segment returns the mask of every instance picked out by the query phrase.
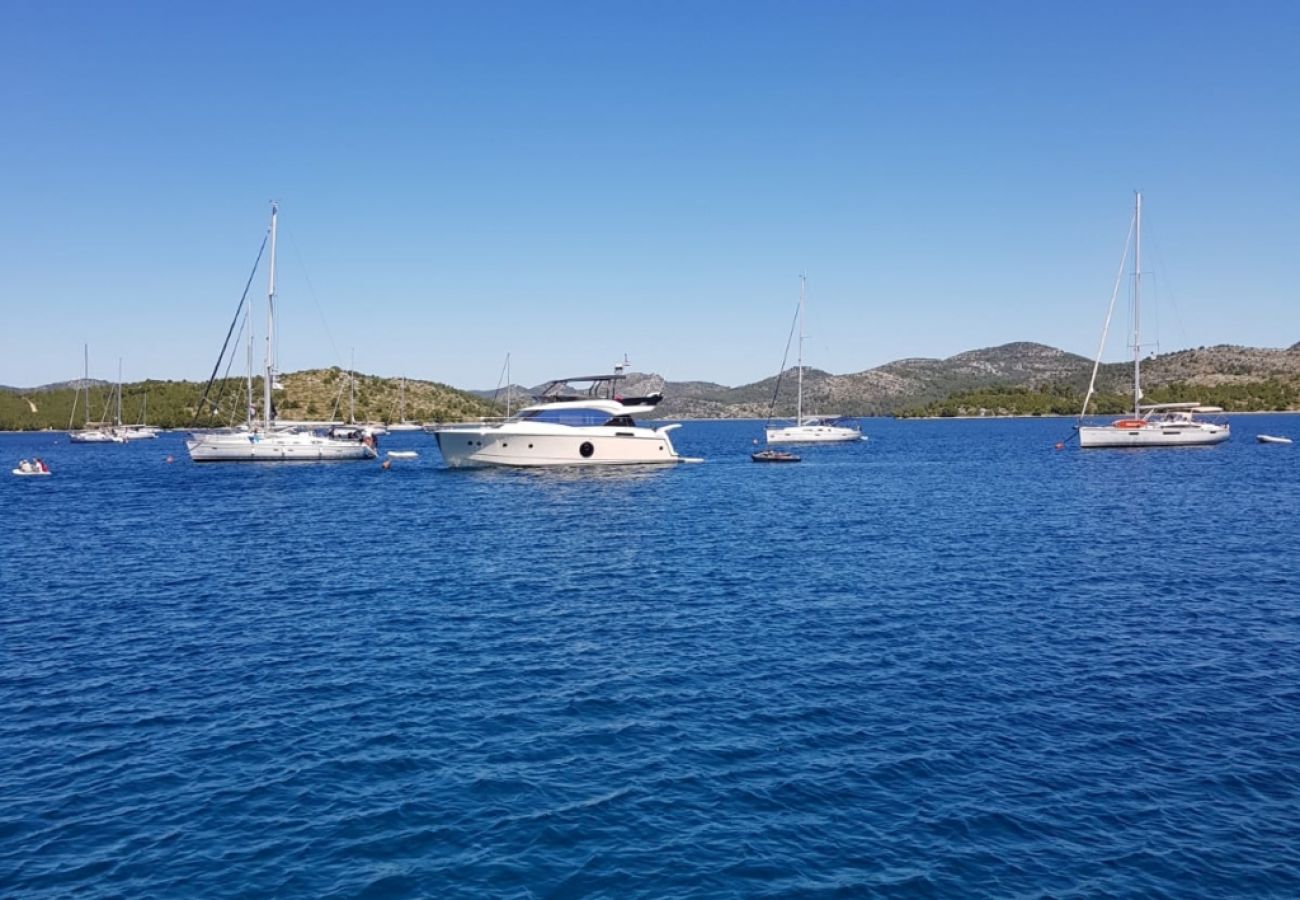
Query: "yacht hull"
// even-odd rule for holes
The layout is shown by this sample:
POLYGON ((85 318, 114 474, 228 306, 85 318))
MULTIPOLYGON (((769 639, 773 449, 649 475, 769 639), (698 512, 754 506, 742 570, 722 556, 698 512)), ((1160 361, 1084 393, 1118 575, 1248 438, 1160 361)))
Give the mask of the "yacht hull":
POLYGON ((856 429, 839 426, 809 426, 805 425, 766 429, 766 443, 811 443, 860 441, 863 437, 862 433, 856 429))
POLYGON ((312 462, 374 459, 377 454, 372 447, 358 441, 348 441, 308 434, 274 435, 267 437, 246 433, 200 435, 187 441, 187 448, 193 462, 271 462, 294 461, 312 462))
POLYGON ((638 428, 613 430, 613 434, 604 429, 566 429, 564 434, 522 433, 490 428, 457 429, 447 428, 436 431, 435 436, 445 463, 451 468, 592 466, 673 464, 687 461, 677 455, 668 436, 659 430, 638 428))
POLYGON ((126 443, 126 438, 109 431, 92 429, 68 433, 70 443, 126 443))
POLYGON ((1200 446, 1218 444, 1230 438, 1230 426, 1207 423, 1199 423, 1191 426, 1163 426, 1155 424, 1138 427, 1119 428, 1112 426, 1083 426, 1078 429, 1080 448, 1134 448, 1200 446))

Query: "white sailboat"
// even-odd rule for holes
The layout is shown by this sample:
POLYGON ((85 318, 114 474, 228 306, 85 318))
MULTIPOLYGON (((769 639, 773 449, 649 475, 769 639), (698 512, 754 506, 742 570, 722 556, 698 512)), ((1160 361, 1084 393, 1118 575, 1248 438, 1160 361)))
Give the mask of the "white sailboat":
POLYGON ((83 345, 83 360, 84 372, 82 382, 74 396, 74 401, 69 424, 69 442, 76 444, 105 443, 125 443, 127 439, 107 423, 101 422, 91 422, 90 417, 90 400, 88 366, 88 346, 83 345), (77 404, 84 391, 85 417, 82 429, 74 429, 73 422, 75 420, 77 404))
POLYGON ((770 422, 765 428, 766 443, 817 443, 858 441, 863 439, 860 427, 852 420, 840 416, 826 415, 803 415, 802 398, 803 377, 802 350, 804 339, 804 316, 806 277, 800 274, 800 295, 798 312, 799 334, 797 365, 797 388, 796 417, 793 424, 784 426, 772 426, 770 422))
MULTIPOLYGON (((1201 419, 1197 415, 1222 413, 1223 409, 1192 402, 1142 405, 1141 374, 1141 256, 1142 194, 1137 192, 1132 230, 1135 253, 1133 299, 1133 412, 1107 425, 1078 425, 1080 448, 1138 448, 1210 445, 1226 441, 1230 436, 1230 426, 1225 422, 1212 422, 1201 419)), ((1080 417, 1085 416, 1095 388, 1097 374, 1118 289, 1118 280, 1107 317, 1091 380, 1080 417)))
POLYGON ((128 441, 151 439, 157 439, 160 427, 147 425, 147 393, 142 399, 140 422, 137 424, 124 426, 119 430, 123 437, 128 441))
POLYGON ((276 292, 276 242, 278 206, 273 203, 271 208, 267 330, 263 390, 263 417, 260 422, 254 421, 251 401, 253 329, 248 328, 249 389, 248 418, 244 428, 231 431, 193 434, 186 444, 192 460, 198 462, 358 460, 375 458, 374 440, 363 435, 341 437, 328 430, 316 431, 307 428, 277 427, 272 399, 272 390, 276 382, 274 351, 274 312, 276 292))
POLYGON ((399 402, 398 421, 392 423, 387 426, 388 432, 419 431, 423 428, 421 425, 407 420, 405 412, 405 393, 406 379, 403 374, 399 386, 399 402))

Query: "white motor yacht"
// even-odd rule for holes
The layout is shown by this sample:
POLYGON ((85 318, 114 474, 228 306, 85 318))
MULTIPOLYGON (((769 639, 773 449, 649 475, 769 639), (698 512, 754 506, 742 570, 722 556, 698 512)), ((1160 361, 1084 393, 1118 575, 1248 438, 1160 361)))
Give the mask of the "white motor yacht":
POLYGON ((637 425, 632 417, 651 413, 663 394, 632 398, 620 397, 616 387, 623 376, 617 368, 614 375, 576 377, 552 381, 536 398, 537 402, 502 420, 430 427, 446 464, 452 468, 497 466, 518 467, 643 465, 695 462, 700 461, 677 455, 668 432, 681 426, 676 423, 653 428, 637 425), (571 384, 588 384, 587 389, 575 392, 571 384))

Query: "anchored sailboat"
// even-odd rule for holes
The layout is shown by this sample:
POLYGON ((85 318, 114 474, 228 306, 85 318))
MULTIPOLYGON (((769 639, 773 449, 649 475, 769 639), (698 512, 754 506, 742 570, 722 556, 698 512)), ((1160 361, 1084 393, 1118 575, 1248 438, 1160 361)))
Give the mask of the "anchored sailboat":
POLYGON ((387 426, 388 432, 414 431, 418 431, 422 429, 421 425, 407 420, 405 408, 405 395, 406 379, 404 374, 399 382, 399 400, 398 421, 392 423, 387 426))
POLYGON ((88 367, 88 346, 83 345, 83 359, 84 371, 82 383, 74 397, 74 402, 69 424, 69 442, 74 443, 126 443, 126 438, 106 422, 91 422, 90 417, 90 397, 88 367), (82 429, 74 430, 73 423, 75 419, 77 402, 84 392, 85 416, 82 429))
MULTIPOLYGON (((1137 192, 1132 230, 1135 254, 1133 298, 1133 413, 1106 426, 1079 424, 1078 429, 1080 448, 1122 448, 1188 446, 1216 444, 1227 440, 1231 434, 1228 423, 1210 422, 1197 418, 1198 414, 1223 413, 1222 408, 1202 405, 1196 402, 1142 405, 1141 374, 1141 254, 1142 194, 1137 192)), ((1095 390, 1096 379, 1118 288, 1118 280, 1113 294, 1088 390, 1080 416, 1082 421, 1095 390)))
POLYGON ((193 435, 187 442, 188 452, 194 462, 237 461, 309 461, 373 459, 376 455, 372 438, 362 435, 355 437, 340 437, 327 430, 319 432, 299 427, 277 427, 271 391, 276 384, 274 349, 274 314, 276 291, 276 241, 278 206, 272 203, 269 237, 268 311, 261 422, 255 421, 252 400, 252 374, 253 338, 250 316, 248 320, 248 357, 249 361, 247 419, 244 428, 228 431, 193 435))
POLYGON ((802 402, 803 380, 802 350, 804 339, 804 316, 806 277, 800 274, 800 294, 798 312, 799 336, 797 363, 797 396, 795 421, 793 425, 773 427, 770 420, 765 428, 766 443, 848 442, 864 439, 860 428, 854 420, 838 416, 804 416, 802 402))

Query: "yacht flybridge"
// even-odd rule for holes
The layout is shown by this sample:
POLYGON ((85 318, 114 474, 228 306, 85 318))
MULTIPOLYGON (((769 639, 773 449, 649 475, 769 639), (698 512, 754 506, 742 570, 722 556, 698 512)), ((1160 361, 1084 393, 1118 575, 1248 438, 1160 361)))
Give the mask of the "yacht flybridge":
POLYGON ((678 424, 650 427, 637 425, 632 417, 650 413, 662 399, 661 392, 639 397, 622 397, 617 388, 625 377, 619 365, 612 375, 581 376, 551 381, 535 398, 535 402, 502 420, 431 427, 446 464, 452 468, 497 466, 524 467, 646 465, 699 462, 676 454, 669 434, 678 424))
MULTIPOLYGON (((1140 331, 1142 194, 1136 194, 1132 231, 1134 250, 1133 303, 1133 413, 1108 425, 1078 425, 1080 448, 1134 448, 1209 445, 1226 441, 1230 436, 1230 426, 1225 422, 1199 420, 1198 415, 1223 413, 1222 408, 1191 402, 1142 405, 1140 331)), ((1085 415, 1094 392, 1097 374, 1120 282, 1118 275, 1081 417, 1085 415)))
POLYGON ((374 438, 357 429, 345 434, 338 428, 314 430, 308 427, 285 426, 277 421, 271 392, 277 385, 274 355, 274 312, 276 292, 276 233, 278 206, 272 203, 269 233, 268 313, 261 421, 254 419, 252 362, 253 358, 253 336, 251 306, 241 305, 248 342, 247 353, 249 368, 247 380, 246 421, 242 426, 230 430, 192 435, 186 446, 194 462, 298 461, 349 460, 373 459, 376 455, 374 438))

